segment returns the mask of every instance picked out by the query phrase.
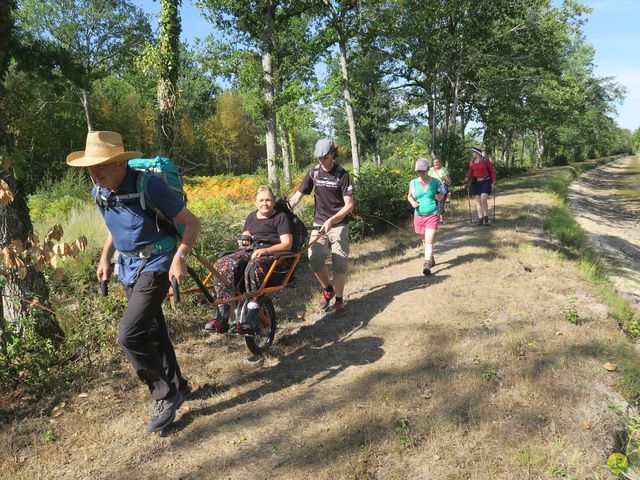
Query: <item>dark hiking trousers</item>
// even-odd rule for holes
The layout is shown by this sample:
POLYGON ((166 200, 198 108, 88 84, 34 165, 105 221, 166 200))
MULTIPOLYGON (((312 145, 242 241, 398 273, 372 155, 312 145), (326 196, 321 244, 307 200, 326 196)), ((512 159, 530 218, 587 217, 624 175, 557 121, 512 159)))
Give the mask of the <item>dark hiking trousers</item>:
POLYGON ((162 311, 162 303, 169 287, 168 272, 145 272, 140 274, 135 284, 125 287, 128 304, 119 326, 117 340, 140 379, 147 385, 154 400, 160 400, 171 396, 181 387, 186 387, 186 382, 182 377, 162 311))

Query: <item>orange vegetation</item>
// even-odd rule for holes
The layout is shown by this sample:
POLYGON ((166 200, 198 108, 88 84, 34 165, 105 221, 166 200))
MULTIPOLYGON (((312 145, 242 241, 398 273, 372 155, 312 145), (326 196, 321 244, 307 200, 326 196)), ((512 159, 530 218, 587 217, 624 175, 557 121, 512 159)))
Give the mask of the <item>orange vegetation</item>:
POLYGON ((260 177, 244 175, 240 176, 220 176, 207 177, 203 176, 186 178, 184 187, 190 202, 215 198, 222 198, 229 201, 238 202, 252 202, 257 187, 264 182, 260 177))

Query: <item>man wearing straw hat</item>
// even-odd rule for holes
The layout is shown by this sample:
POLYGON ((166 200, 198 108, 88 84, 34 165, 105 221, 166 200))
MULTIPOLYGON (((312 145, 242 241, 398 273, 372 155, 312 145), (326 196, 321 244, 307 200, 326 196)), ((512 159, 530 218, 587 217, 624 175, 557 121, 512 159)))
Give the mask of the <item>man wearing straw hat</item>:
POLYGON ((184 233, 180 239, 158 227, 155 215, 143 208, 136 194, 136 182, 139 172, 130 168, 126 161, 143 156, 140 152, 125 150, 120 134, 107 131, 88 132, 85 150, 71 153, 67 158, 67 164, 74 167, 86 167, 94 184, 92 195, 103 205, 100 209, 109 232, 105 241, 97 270, 99 281, 107 281, 114 271, 110 261, 118 251, 115 273, 124 286, 128 301, 127 307, 119 324, 117 340, 140 379, 147 385, 154 401, 150 408, 151 418, 147 428, 149 432, 159 431, 170 426, 189 389, 186 381, 182 376, 168 332, 161 305, 173 276, 180 283, 186 275, 186 258, 199 235, 200 223, 161 179, 153 176, 149 178, 146 196, 166 217, 184 225, 184 233))

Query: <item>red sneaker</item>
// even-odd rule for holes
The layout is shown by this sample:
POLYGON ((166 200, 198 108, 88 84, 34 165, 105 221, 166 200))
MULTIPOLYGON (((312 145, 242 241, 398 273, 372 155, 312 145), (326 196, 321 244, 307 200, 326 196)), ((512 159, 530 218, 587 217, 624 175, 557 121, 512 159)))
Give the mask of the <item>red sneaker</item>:
POLYGON ((335 290, 327 291, 326 289, 322 291, 322 299, 319 305, 320 309, 325 310, 329 307, 331 299, 335 296, 335 290))
POLYGON ((228 321, 222 321, 216 318, 204 324, 203 331, 207 333, 224 333, 228 332, 229 328, 228 321))
POLYGON ((333 308, 335 313, 341 313, 345 312, 345 308, 342 300, 336 300, 334 303, 333 308))
POLYGON ((216 310, 216 317, 208 322, 204 326, 203 331, 207 333, 224 333, 228 332, 229 328, 229 307, 226 305, 219 305, 216 310))

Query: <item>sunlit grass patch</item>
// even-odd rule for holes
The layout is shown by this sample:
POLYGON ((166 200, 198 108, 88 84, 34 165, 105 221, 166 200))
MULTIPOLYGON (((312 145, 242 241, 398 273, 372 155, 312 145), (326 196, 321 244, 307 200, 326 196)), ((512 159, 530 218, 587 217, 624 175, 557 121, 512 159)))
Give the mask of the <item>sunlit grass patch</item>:
POLYGON ((582 228, 577 222, 569 209, 566 205, 558 206, 552 208, 544 222, 543 227, 551 236, 559 241, 561 245, 580 251, 588 248, 588 239, 586 234, 582 228))

